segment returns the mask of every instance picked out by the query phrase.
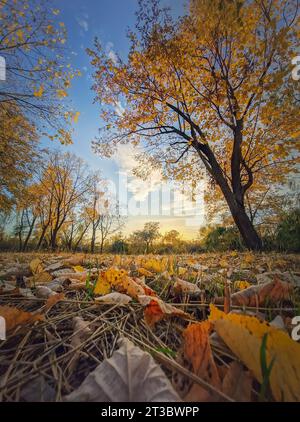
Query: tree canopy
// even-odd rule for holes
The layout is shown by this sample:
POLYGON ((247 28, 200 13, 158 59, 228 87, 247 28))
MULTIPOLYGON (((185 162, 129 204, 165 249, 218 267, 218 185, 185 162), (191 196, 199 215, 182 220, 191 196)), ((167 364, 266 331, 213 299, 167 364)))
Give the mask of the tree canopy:
POLYGON ((142 2, 135 31, 128 34, 132 44, 127 60, 113 60, 107 56, 100 43, 96 40, 94 49, 89 51, 95 70, 94 90, 102 108, 102 117, 108 124, 101 129, 95 149, 102 154, 111 155, 119 143, 130 142, 134 145, 141 143, 149 154, 152 163, 162 165, 166 173, 180 178, 197 179, 201 177, 200 164, 214 184, 218 186, 228 205, 233 218, 247 246, 253 249, 261 249, 261 241, 246 210, 245 199, 247 193, 254 190, 261 173, 266 177, 276 168, 277 173, 286 174, 293 170, 298 160, 295 154, 299 148, 299 129, 298 125, 299 103, 296 83, 292 78, 292 59, 295 54, 297 43, 297 2, 268 1, 208 0, 190 0, 187 16, 174 20, 166 9, 161 9, 157 0, 142 2), (126 110, 121 114, 117 104, 122 104, 126 110))

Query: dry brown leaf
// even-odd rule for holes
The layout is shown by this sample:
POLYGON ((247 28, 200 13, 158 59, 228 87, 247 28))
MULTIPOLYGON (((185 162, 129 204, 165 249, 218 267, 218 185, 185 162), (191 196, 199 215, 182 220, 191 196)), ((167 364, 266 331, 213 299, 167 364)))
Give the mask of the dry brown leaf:
POLYGON ((80 272, 76 273, 72 272, 68 272, 64 273, 60 273, 59 276, 59 277, 67 279, 74 279, 79 280, 83 282, 86 281, 87 276, 87 272, 80 272))
POLYGON ((117 292, 111 292, 113 293, 109 293, 103 296, 100 296, 94 299, 96 300, 94 301, 101 302, 115 303, 122 304, 127 304, 132 301, 132 298, 129 296, 125 294, 117 292))
POLYGON ((127 294, 133 298, 137 299, 139 295, 144 295, 145 293, 145 289, 134 280, 128 276, 125 275, 122 279, 115 282, 112 282, 112 285, 118 292, 127 294))
POLYGON ((222 382, 222 392, 236 401, 241 402, 247 402, 251 401, 251 392, 253 379, 248 370, 247 372, 239 362, 234 361, 230 363, 230 364, 228 369, 222 382))
POLYGON ((133 298, 137 299, 139 295, 156 295, 154 291, 147 286, 141 279, 137 278, 133 278, 129 277, 127 272, 123 269, 109 268, 109 269, 100 273, 99 277, 94 290, 94 293, 99 294, 105 294, 109 293, 111 288, 112 288, 118 292, 127 294, 133 298))
POLYGON ((46 307, 46 310, 49 310, 51 308, 60 301, 63 300, 64 300, 65 296, 64 293, 58 293, 51 296, 47 299, 45 307, 46 307))
MULTIPOLYGON (((184 330, 183 335, 184 340, 183 351, 184 360, 191 364, 192 370, 195 374, 219 390, 221 387, 221 383, 219 375, 212 353, 209 340, 209 335, 211 328, 211 323, 208 321, 204 321, 196 324, 192 324, 184 330)), ((205 389, 198 384, 194 383, 188 393, 184 397, 184 401, 213 401, 219 398, 213 393, 205 389)))
POLYGON ((73 320, 74 335, 72 336, 71 343, 71 347, 75 349, 74 353, 71 358, 68 365, 68 372, 71 373, 76 367, 81 354, 80 350, 78 348, 82 342, 88 338, 91 334, 92 332, 90 328, 89 327, 89 323, 88 321, 84 321, 81 317, 74 317, 73 320))
POLYGON ((41 298, 47 299, 51 296, 55 295, 56 293, 49 288, 50 287, 44 286, 37 286, 36 290, 35 291, 35 295, 36 297, 41 298))
MULTIPOLYGON (((274 281, 258 285, 254 285, 250 287, 243 290, 237 292, 231 295, 231 304, 234 305, 255 307, 255 306, 263 306, 266 300, 269 302, 274 303, 278 302, 282 300, 289 299, 293 290, 293 286, 291 284, 280 281, 277 277, 274 281)), ((224 302, 224 298, 216 298, 215 303, 217 304, 221 304, 224 302)))
POLYGON ((65 401, 72 402, 160 402, 176 402, 180 400, 162 369, 154 360, 151 355, 133 344, 125 338, 118 341, 120 348, 114 351, 110 359, 106 359, 91 372, 85 379, 78 389, 66 396, 65 401))
POLYGON ((63 261, 63 264, 70 267, 80 265, 82 265, 84 260, 84 255, 74 255, 68 258, 63 261))
POLYGON ((225 281, 224 292, 224 311, 225 313, 229 313, 230 312, 231 304, 231 296, 230 281, 228 280, 225 281))
POLYGON ((186 294, 192 294, 190 295, 196 294, 200 294, 201 290, 200 289, 196 284, 183 280, 179 278, 176 278, 176 280, 173 287, 174 287, 174 290, 175 294, 179 294, 183 293, 186 294))
POLYGON ((37 321, 41 321, 44 319, 43 315, 39 314, 34 314, 30 312, 26 312, 22 310, 15 307, 6 306, 4 305, 5 306, 0 306, 0 316, 1 316, 5 319, 7 331, 11 330, 17 326, 37 321))
POLYGON ((152 296, 157 296, 156 292, 147 285, 144 281, 144 276, 143 279, 135 277, 133 279, 137 284, 143 288, 144 292, 145 295, 152 296))

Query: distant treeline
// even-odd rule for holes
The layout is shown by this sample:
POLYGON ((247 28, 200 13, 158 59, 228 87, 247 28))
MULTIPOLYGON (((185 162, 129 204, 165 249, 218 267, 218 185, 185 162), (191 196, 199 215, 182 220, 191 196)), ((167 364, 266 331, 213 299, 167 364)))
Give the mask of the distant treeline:
MULTIPOLYGON (((102 253, 129 254, 145 254, 149 253, 162 254, 189 254, 207 252, 220 252, 233 250, 244 251, 246 248, 238 231, 234 226, 209 225, 200 229, 196 239, 192 240, 183 240, 179 232, 175 229, 167 232, 162 235, 160 229, 158 222, 150 222, 145 224, 143 229, 135 231, 130 235, 126 237, 120 232, 113 234, 104 240, 100 237, 91 238, 92 232, 86 233, 82 238, 80 242, 66 242, 64 236, 58 236, 56 250, 60 251, 89 252, 102 253)), ((272 229, 269 225, 268 227, 260 228, 265 251, 274 251, 296 253, 300 252, 300 209, 295 209, 288 213, 285 213, 272 229)), ((0 240, 0 250, 5 251, 13 251, 20 250, 19 238, 14 234, 5 234, 3 231, 0 240)), ((26 251, 41 250, 48 251, 52 250, 51 243, 44 243, 42 247, 38 247, 38 237, 33 236, 26 246, 26 251)))

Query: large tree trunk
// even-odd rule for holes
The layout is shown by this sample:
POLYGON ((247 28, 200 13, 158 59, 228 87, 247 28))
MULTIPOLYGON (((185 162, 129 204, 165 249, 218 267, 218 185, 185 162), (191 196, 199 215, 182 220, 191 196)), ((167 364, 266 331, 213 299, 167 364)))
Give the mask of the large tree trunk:
POLYGON ((211 167, 209 171, 219 186, 229 207, 231 214, 238 229, 247 248, 251 250, 262 250, 262 242, 251 221, 246 212, 241 195, 241 187, 238 186, 236 195, 231 189, 224 175, 220 166, 208 145, 202 146, 200 152, 196 144, 196 148, 202 160, 201 153, 204 152, 209 161, 211 167))
POLYGON ((258 234, 255 229, 253 224, 247 214, 244 207, 237 205, 235 200, 228 200, 226 199, 231 212, 233 218, 246 245, 248 249, 255 250, 262 250, 262 242, 258 234))

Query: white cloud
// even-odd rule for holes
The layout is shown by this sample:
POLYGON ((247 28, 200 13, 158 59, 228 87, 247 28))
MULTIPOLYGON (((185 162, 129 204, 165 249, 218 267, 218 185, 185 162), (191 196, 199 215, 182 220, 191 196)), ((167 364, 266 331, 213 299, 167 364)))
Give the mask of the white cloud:
POLYGON ((115 112, 121 117, 122 117, 125 111, 125 109, 120 102, 121 101, 118 101, 115 106, 115 112))
POLYGON ((183 192, 179 186, 171 182, 167 182, 163 180, 161 172, 157 169, 147 168, 147 179, 143 180, 135 175, 134 170, 140 165, 136 156, 143 151, 141 147, 135 147, 130 144, 120 144, 113 158, 119 167, 119 184, 122 188, 121 202, 124 206, 128 205, 128 209, 129 215, 141 215, 148 216, 151 208, 151 215, 172 216, 177 218, 181 218, 186 227, 199 227, 203 222, 205 211, 203 194, 205 189, 205 182, 199 183, 198 187, 192 198, 190 190, 183 192), (140 206, 134 205, 131 200, 140 201, 140 206), (125 193, 126 191, 132 194, 132 199, 125 193), (149 209, 149 198, 151 205, 149 209))
POLYGON ((144 201, 147 197, 150 192, 153 192, 159 188, 162 182, 162 176, 160 171, 156 169, 150 171, 146 181, 138 177, 133 174, 134 169, 138 167, 139 164, 137 160, 136 155, 142 151, 140 148, 133 147, 131 144, 123 144, 118 146, 118 150, 114 156, 116 162, 120 168, 120 172, 127 176, 127 186, 128 190, 132 193, 136 201, 144 201))
POLYGON ((118 60, 118 58, 116 54, 113 50, 110 50, 108 54, 108 56, 112 61, 115 64, 117 64, 118 60))
POLYGON ((86 32, 88 32, 89 28, 89 26, 88 21, 89 17, 87 13, 85 13, 81 16, 76 18, 77 21, 80 27, 86 32))
POLYGON ((111 42, 107 42, 105 48, 107 56, 111 59, 114 64, 117 64, 118 60, 117 54, 115 53, 114 48, 114 44, 111 42))

